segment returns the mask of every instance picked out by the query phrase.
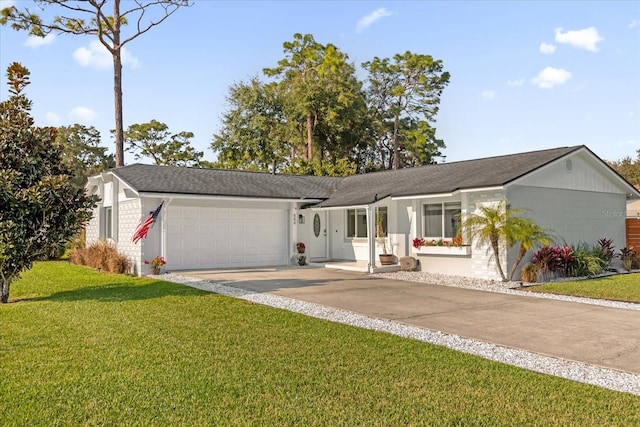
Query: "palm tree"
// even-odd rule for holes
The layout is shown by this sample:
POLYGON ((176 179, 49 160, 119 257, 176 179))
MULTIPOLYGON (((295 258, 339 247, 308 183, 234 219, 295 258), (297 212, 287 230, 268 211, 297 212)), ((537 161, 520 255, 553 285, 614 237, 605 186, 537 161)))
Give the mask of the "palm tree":
POLYGON ((541 227, 529 219, 522 218, 518 218, 518 221, 516 221, 512 230, 511 236, 508 237, 510 241, 509 246, 519 243, 519 250, 509 275, 509 280, 513 280, 513 277, 518 266, 528 251, 538 245, 549 245, 552 237, 548 230, 548 229, 541 227))
POLYGON ((512 237, 519 226, 518 225, 523 219, 517 216, 524 211, 520 209, 511 209, 504 200, 499 203, 487 206, 479 206, 477 211, 461 218, 461 224, 457 233, 461 238, 464 234, 469 238, 478 240, 481 245, 489 244, 492 249, 498 271, 503 281, 508 281, 503 271, 500 261, 500 241, 507 245, 511 244, 514 241, 512 237))

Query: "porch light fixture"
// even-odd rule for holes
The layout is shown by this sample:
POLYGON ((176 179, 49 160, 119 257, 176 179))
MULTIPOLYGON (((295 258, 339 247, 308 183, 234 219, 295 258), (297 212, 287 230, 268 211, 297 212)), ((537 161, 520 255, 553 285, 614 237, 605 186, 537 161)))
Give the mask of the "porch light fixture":
POLYGON ((301 214, 299 214, 298 217, 298 223, 300 224, 304 224, 305 222, 305 217, 301 214))

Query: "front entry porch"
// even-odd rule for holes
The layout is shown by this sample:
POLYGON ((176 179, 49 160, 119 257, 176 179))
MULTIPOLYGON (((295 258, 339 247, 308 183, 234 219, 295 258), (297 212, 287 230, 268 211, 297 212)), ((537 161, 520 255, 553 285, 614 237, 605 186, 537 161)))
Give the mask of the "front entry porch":
MULTIPOLYGON (((363 260, 359 261, 347 260, 331 260, 311 259, 307 262, 309 266, 343 270, 347 271, 364 272, 369 272, 368 262, 363 260)), ((376 265, 373 269, 372 273, 390 272, 399 271, 400 269, 400 264, 396 263, 391 265, 376 265)))

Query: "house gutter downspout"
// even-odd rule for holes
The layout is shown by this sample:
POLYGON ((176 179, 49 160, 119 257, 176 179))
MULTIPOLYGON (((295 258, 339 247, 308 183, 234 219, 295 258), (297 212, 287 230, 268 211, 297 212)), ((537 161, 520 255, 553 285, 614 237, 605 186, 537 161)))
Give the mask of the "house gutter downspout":
POLYGON ((375 245, 376 240, 375 236, 376 236, 375 209, 375 205, 367 205, 367 230, 369 238, 368 239, 369 260, 368 261, 368 272, 373 273, 376 266, 376 256, 375 251, 376 243, 375 245))

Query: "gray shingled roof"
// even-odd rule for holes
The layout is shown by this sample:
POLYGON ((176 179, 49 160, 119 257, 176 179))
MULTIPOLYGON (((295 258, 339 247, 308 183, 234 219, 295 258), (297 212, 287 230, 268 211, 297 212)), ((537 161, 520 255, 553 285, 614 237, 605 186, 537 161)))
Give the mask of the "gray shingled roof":
POLYGON ((330 207, 366 205, 389 196, 406 196, 451 193, 457 190, 498 186, 504 185, 584 146, 574 146, 517 154, 464 161, 423 166, 419 167, 373 173, 348 177, 343 180, 335 193, 328 199, 318 205, 320 207, 330 207))
POLYGON ((275 175, 266 173, 168 166, 133 164, 111 170, 114 174, 138 192, 151 193, 167 193, 197 195, 232 196, 256 198, 302 199, 325 199, 329 197, 341 180, 340 178, 290 175, 275 175))
POLYGON ((406 196, 450 193, 462 189, 502 186, 576 150, 587 147, 574 146, 494 157, 358 175, 342 178, 287 175, 275 175, 264 173, 136 164, 113 169, 113 173, 138 192, 247 197, 252 198, 304 199, 324 199, 317 207, 332 207, 365 205, 390 196, 406 196))

